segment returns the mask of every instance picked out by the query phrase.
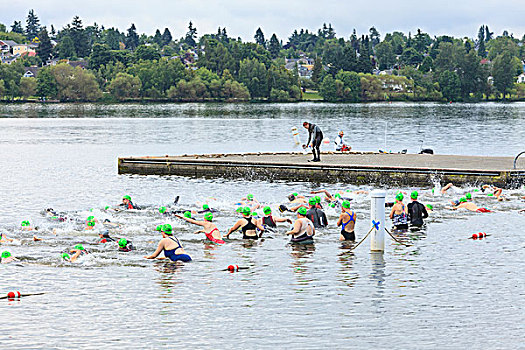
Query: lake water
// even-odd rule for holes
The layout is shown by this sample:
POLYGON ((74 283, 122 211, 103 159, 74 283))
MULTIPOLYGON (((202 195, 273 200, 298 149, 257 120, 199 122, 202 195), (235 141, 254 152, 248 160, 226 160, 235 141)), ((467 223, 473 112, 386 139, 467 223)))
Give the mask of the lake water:
MULTIPOLYGON (((445 210, 444 206, 460 193, 435 198, 428 188, 419 188, 422 202, 435 205, 424 231, 399 236, 409 247, 387 240, 385 254, 371 254, 368 240, 354 251, 338 242, 337 211, 327 208, 330 227, 318 232, 314 246, 290 246, 284 234, 288 224, 256 243, 243 242, 237 232, 225 246, 211 245, 194 232, 196 227, 159 215, 157 207, 170 204, 178 194, 183 205, 190 208, 205 200, 220 211, 215 221, 223 234, 236 221, 235 204, 248 193, 275 209, 292 191, 306 194, 315 189, 373 190, 371 186, 254 181, 247 179, 200 179, 171 176, 117 175, 117 156, 295 150, 290 128, 297 125, 304 142, 303 119, 317 123, 331 140, 343 128, 346 140, 355 150, 370 151, 384 150, 418 152, 422 145, 433 148, 436 153, 513 156, 525 150, 525 104, 335 104, 303 103, 299 104, 200 104, 102 105, 96 104, 0 105, 0 193, 3 205, 0 211, 0 231, 16 242, 1 245, 0 250, 8 250, 21 261, 0 266, 0 296, 13 289, 26 293, 46 292, 16 301, 0 300, 0 310, 5 317, 0 342, 5 348, 174 348, 181 345, 191 348, 366 348, 429 349, 442 348, 513 349, 522 347, 524 328, 524 238, 525 215, 517 212, 525 207, 523 188, 505 193, 510 200, 499 204, 491 197, 474 192, 474 202, 496 211, 487 215, 445 210), (84 231, 80 224, 49 222, 40 212, 49 206, 80 222, 90 215, 122 224, 111 235, 130 238, 138 250, 120 254, 114 245, 96 245, 97 231, 84 231), (153 251, 160 237, 154 226, 169 221, 194 261, 184 265, 142 259, 153 251), (117 205, 125 193, 145 209, 137 213, 118 213, 102 210, 106 205, 117 205), (73 264, 61 261, 59 253, 80 242, 93 253, 73 264), (21 220, 29 220, 40 229, 35 233, 45 241, 32 242, 32 233, 18 230, 21 220), (467 237, 482 230, 491 236, 477 242, 467 237), (230 263, 249 268, 236 273, 223 271, 230 263)), ((368 232, 370 200, 366 195, 352 194, 352 207, 357 213, 356 237, 360 239, 368 232)), ((389 201, 398 189, 387 188, 389 201)))

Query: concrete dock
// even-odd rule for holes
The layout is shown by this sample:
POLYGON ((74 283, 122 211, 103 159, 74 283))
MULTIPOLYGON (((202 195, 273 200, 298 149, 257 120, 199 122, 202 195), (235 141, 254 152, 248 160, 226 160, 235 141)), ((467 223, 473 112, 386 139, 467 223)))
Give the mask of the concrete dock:
POLYGON ((513 167, 514 157, 496 157, 449 155, 358 153, 350 153, 328 152, 321 155, 322 161, 315 163, 307 162, 312 158, 311 154, 305 155, 301 153, 260 153, 192 155, 148 157, 123 157, 118 159, 118 174, 171 175, 198 177, 215 177, 257 179, 272 181, 284 180, 318 182, 340 182, 360 185, 365 184, 407 186, 413 185, 428 186, 438 179, 442 184, 449 182, 456 184, 492 184, 506 188, 519 186, 525 182, 525 157, 518 159, 515 170, 513 167))

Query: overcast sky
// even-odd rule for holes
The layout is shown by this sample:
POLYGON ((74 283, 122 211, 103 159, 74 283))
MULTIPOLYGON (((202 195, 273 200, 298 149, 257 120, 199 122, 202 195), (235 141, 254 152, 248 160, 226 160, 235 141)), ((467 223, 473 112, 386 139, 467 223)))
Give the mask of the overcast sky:
POLYGON ((433 36, 447 34, 459 37, 476 37, 479 26, 485 23, 498 36, 506 29, 520 39, 525 33, 525 0, 449 0, 433 1, 429 4, 423 0, 393 0, 359 1, 309 0, 294 1, 276 0, 143 0, 90 0, 86 1, 58 0, 0 0, 0 22, 10 26, 14 20, 22 20, 24 25, 29 9, 34 9, 42 24, 48 26, 52 24, 58 29, 71 22, 72 16, 79 15, 85 26, 95 22, 106 27, 114 26, 122 30, 128 29, 131 23, 135 23, 138 32, 153 35, 156 29, 169 28, 174 38, 183 36, 191 19, 196 27, 199 35, 216 32, 217 27, 226 27, 230 37, 240 37, 245 41, 252 41, 256 28, 261 27, 267 39, 274 33, 285 41, 295 29, 303 28, 317 31, 324 22, 332 24, 338 36, 349 37, 354 27, 359 33, 366 33, 371 26, 375 26, 383 38, 385 33, 395 31, 414 32, 419 28, 433 36))

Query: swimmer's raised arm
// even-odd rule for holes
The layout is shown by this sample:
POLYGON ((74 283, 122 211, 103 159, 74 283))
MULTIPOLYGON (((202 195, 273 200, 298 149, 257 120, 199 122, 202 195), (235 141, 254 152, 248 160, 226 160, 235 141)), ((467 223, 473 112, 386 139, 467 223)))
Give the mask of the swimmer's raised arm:
POLYGON ((227 239, 231 233, 235 231, 239 228, 240 228, 242 223, 242 219, 239 220, 235 223, 233 227, 230 228, 228 232, 225 236, 227 239))
POLYGON ((144 258, 149 259, 154 259, 161 253, 164 248, 164 243, 163 245, 162 239, 159 243, 157 248, 155 252, 149 256, 144 256, 144 258))
POLYGON ((203 221, 198 221, 191 218, 189 218, 176 214, 175 217, 182 219, 190 223, 201 226, 204 226, 205 222, 203 221))

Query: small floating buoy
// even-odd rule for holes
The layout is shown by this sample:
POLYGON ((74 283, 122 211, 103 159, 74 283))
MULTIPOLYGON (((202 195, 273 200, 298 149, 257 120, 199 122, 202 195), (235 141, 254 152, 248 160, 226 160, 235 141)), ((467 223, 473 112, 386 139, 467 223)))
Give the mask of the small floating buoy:
POLYGON ((471 235, 473 236, 470 238, 474 239, 477 239, 478 237, 479 236, 475 233, 471 235))
POLYGON ((232 272, 239 271, 239 269, 238 265, 229 265, 227 268, 228 271, 232 272))
POLYGON ((12 291, 7 293, 7 298, 10 300, 14 300, 15 298, 19 298, 21 297, 21 293, 18 291, 12 291))

